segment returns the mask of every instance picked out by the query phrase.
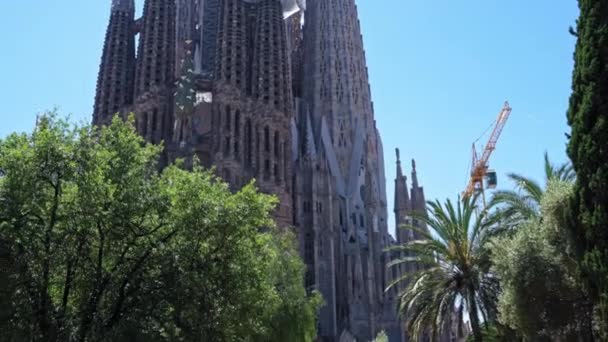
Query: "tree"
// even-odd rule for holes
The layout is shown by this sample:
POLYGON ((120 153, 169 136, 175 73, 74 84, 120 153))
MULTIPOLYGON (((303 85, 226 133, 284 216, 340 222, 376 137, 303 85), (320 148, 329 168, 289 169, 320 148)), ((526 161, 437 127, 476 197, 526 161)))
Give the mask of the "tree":
POLYGON ((428 203, 429 215, 415 214, 415 218, 423 222, 431 229, 433 233, 413 227, 402 227, 418 232, 423 238, 395 248, 411 252, 414 256, 396 260, 388 265, 392 267, 404 263, 415 263, 423 265, 422 269, 414 273, 405 275, 393 283, 391 287, 408 280, 406 288, 400 295, 399 302, 400 313, 406 320, 406 326, 412 339, 416 340, 428 332, 432 341, 438 338, 458 306, 460 313, 460 321, 465 310, 469 315, 475 341, 482 341, 480 322, 482 317, 484 322, 495 318, 495 304, 499 288, 498 280, 489 273, 490 250, 485 247, 491 235, 491 223, 486 220, 486 211, 482 211, 479 216, 475 217, 476 205, 476 197, 459 200, 455 206, 449 199, 444 205, 437 201, 428 203))
POLYGON ((503 231, 509 231, 526 221, 531 219, 540 217, 540 205, 547 185, 554 180, 559 180, 567 182, 574 182, 575 176, 572 167, 570 163, 565 163, 557 166, 552 164, 546 152, 544 158, 545 182, 545 187, 533 180, 522 175, 511 173, 507 176, 517 185, 517 190, 501 190, 495 192, 488 206, 489 210, 496 209, 493 213, 500 222, 500 229, 503 231))
POLYGON ((33 134, 14 134, 0 142, 0 164, 6 175, 0 179, 0 236, 14 265, 9 274, 13 287, 7 325, 10 329, 0 339, 18 337, 32 341, 265 341, 290 333, 293 341, 313 341, 316 310, 319 304, 318 295, 307 296, 303 283, 304 266, 297 256, 293 236, 275 228, 270 215, 276 202, 274 197, 259 193, 251 183, 236 193, 229 192, 229 186, 195 163, 191 171, 172 164, 159 174, 157 161, 163 147, 146 144, 136 133, 131 119, 127 124, 116 117, 108 128, 74 127, 52 114, 41 117, 33 134), (281 320, 285 312, 292 321, 281 320))
POLYGON ((376 337, 372 342, 388 342, 388 337, 384 331, 380 331, 376 337))
MULTIPOLYGON (((516 336, 514 332, 506 327, 503 326, 497 322, 491 322, 490 324, 486 323, 482 323, 482 331, 483 341, 490 342, 517 342, 522 340, 516 336)), ((471 336, 470 334, 466 340, 468 342, 473 342, 475 337, 471 336)))
POLYGON ((603 340, 608 339, 608 228, 608 153, 606 143, 608 136, 608 44, 608 3, 603 1, 579 0, 580 14, 574 34, 578 37, 574 57, 575 61, 569 109, 567 115, 572 130, 567 150, 577 174, 577 180, 571 208, 571 215, 573 219, 572 230, 578 241, 581 269, 584 273, 593 299, 597 306, 596 322, 603 340))
POLYGON ((492 271, 501 279, 501 293, 499 297, 499 319, 501 323, 513 329, 528 340, 535 341, 549 341, 557 337, 567 340, 590 340, 591 318, 590 306, 582 286, 582 282, 577 271, 576 259, 569 240, 564 216, 572 191, 573 183, 555 179, 551 180, 540 201, 540 215, 529 219, 519 225, 512 235, 503 236, 493 241, 492 248, 494 252, 492 257, 493 265, 492 271))

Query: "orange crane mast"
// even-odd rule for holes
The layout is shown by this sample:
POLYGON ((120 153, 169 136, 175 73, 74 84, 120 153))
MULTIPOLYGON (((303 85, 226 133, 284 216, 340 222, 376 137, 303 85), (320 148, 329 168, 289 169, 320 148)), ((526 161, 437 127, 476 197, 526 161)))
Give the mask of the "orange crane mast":
POLYGON ((475 143, 473 143, 472 152, 472 162, 470 179, 466 188, 462 197, 467 198, 477 192, 481 192, 485 206, 484 180, 488 173, 489 169, 489 160, 496 147, 497 142, 504 128, 512 110, 508 102, 505 102, 504 106, 498 116, 492 133, 484 149, 483 154, 479 158, 475 147, 475 143))

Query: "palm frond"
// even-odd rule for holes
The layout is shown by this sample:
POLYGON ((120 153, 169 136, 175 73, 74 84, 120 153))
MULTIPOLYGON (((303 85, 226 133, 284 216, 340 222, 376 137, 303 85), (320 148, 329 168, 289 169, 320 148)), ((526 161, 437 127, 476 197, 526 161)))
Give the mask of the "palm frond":
POLYGON ((518 222, 526 220, 539 215, 539 208, 540 202, 533 199, 528 196, 522 195, 514 191, 496 191, 490 201, 488 206, 489 210, 495 209, 494 214, 490 215, 490 218, 494 220, 514 220, 518 222), (500 215, 496 217, 491 217, 493 216, 500 215))
POLYGON ((390 267, 417 265, 421 268, 407 274, 403 274, 389 285, 387 290, 402 285, 399 295, 398 309, 406 320, 406 326, 414 341, 427 333, 431 338, 437 337, 455 312, 457 303, 467 303, 466 298, 477 298, 474 303, 481 309, 470 311, 471 306, 467 305, 466 309, 469 315, 481 313, 486 317, 495 313, 495 300, 496 294, 493 283, 485 278, 489 268, 489 249, 485 246, 491 236, 498 218, 490 217, 489 211, 485 210, 476 216, 477 197, 460 199, 456 203, 448 200, 442 203, 436 200, 427 204, 427 215, 412 215, 423 223, 423 228, 407 225, 400 228, 418 232, 421 238, 387 250, 401 253, 397 259, 387 265, 390 267))
POLYGON ((560 165, 556 166, 551 163, 547 152, 546 151, 544 157, 545 165, 545 169, 546 179, 547 183, 552 180, 559 180, 567 182, 573 182, 576 177, 572 164, 568 162, 560 165))
POLYGON ((538 182, 520 175, 511 173, 507 176, 516 184, 517 188, 524 192, 524 195, 535 200, 538 204, 541 201, 544 191, 538 182))
POLYGON ((574 182, 576 178, 576 175, 573 167, 572 164, 568 163, 564 163, 557 169, 555 177, 556 179, 567 182, 574 182))
POLYGON ((553 165, 550 161, 549 156, 547 151, 545 151, 544 156, 544 161, 545 177, 547 181, 552 179, 555 175, 556 171, 553 165))

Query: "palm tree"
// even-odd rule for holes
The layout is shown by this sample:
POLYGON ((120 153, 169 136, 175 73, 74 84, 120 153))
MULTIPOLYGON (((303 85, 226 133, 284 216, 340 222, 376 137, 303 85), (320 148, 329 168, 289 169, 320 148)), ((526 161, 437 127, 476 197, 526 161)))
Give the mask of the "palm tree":
POLYGON ((482 341, 481 320, 486 322, 493 319, 496 313, 495 304, 499 289, 499 281, 490 274, 489 251, 485 246, 493 232, 489 229, 493 226, 487 219, 485 210, 475 216, 477 197, 459 200, 456 206, 449 200, 443 205, 438 201, 428 203, 428 216, 423 214, 413 214, 414 218, 425 224, 430 230, 409 226, 401 228, 415 230, 423 238, 391 249, 408 252, 414 256, 404 257, 389 264, 389 268, 405 263, 414 263, 422 266, 419 271, 403 275, 389 286, 389 290, 399 284, 407 283, 405 288, 399 295, 399 312, 405 319, 407 328, 412 340, 417 340, 427 332, 433 341, 438 338, 442 330, 450 321, 452 315, 458 307, 460 324, 464 313, 468 313, 475 342, 482 341))
MULTIPOLYGON (((540 218, 540 202, 545 192, 546 184, 544 188, 537 182, 531 179, 515 173, 512 173, 507 175, 516 185, 517 190, 503 190, 495 192, 487 208, 496 209, 492 215, 496 217, 497 221, 500 217, 500 229, 507 231, 515 227, 524 221, 534 218, 540 218)), ((544 164, 546 183, 556 180, 573 182, 575 178, 575 173, 570 163, 565 163, 558 166, 553 165, 550 160, 547 153, 545 151, 544 160, 544 164)))

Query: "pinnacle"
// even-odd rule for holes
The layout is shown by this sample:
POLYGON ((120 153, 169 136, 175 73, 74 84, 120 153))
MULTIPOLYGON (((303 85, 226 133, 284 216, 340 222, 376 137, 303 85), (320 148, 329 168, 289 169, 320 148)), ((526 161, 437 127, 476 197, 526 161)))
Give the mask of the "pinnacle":
POLYGON ((112 0, 112 11, 113 11, 134 12, 135 8, 134 0, 112 0))
POLYGON ((397 169, 397 175, 400 179, 401 178, 403 177, 403 173, 401 165, 400 155, 400 151, 399 148, 396 148, 395 151, 396 151, 397 169))

